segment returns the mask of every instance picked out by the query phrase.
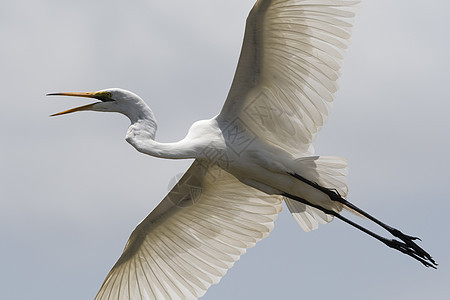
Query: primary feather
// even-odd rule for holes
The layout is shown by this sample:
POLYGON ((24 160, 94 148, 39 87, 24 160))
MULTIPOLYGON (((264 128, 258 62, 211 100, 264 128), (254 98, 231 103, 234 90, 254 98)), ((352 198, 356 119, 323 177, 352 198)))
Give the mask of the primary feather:
POLYGON ((337 88, 337 81, 340 75, 344 53, 350 42, 353 19, 358 9, 359 1, 333 0, 310 1, 292 0, 257 1, 249 16, 241 54, 234 80, 225 104, 219 116, 221 120, 231 120, 237 117, 257 135, 298 157, 313 153, 311 144, 326 120, 337 88))
POLYGON ((252 247, 260 240, 267 236, 273 228, 274 222, 281 209, 281 197, 270 196, 241 183, 225 171, 217 167, 212 167, 205 170, 202 164, 196 160, 190 168, 171 191, 151 214, 137 226, 130 238, 122 255, 109 273, 95 299, 99 300, 126 299, 195 299, 203 295, 210 286, 218 282, 248 248, 252 247))

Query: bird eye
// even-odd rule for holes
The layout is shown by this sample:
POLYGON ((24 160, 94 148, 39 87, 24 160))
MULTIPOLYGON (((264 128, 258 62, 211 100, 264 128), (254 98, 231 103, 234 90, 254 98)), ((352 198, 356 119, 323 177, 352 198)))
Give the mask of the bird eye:
POLYGON ((104 97, 112 98, 110 97, 112 97, 112 93, 110 92, 104 92, 102 93, 104 97))
POLYGON ((111 92, 103 91, 101 92, 99 92, 95 93, 96 98, 100 100, 105 102, 109 101, 113 101, 112 97, 112 93, 111 92))

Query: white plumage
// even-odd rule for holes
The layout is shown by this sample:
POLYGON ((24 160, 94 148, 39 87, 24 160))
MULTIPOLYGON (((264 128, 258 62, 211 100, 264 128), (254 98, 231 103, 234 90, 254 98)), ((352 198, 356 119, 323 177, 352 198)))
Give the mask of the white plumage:
MULTIPOLYGON (((313 153, 311 144, 326 119, 337 88, 337 82, 342 64, 343 54, 349 43, 351 26, 358 1, 258 1, 249 15, 241 55, 234 80, 225 104, 217 120, 222 123, 233 124, 238 128, 245 127, 247 137, 242 139, 260 138, 285 150, 294 157, 302 157, 313 153)), ((127 277, 121 281, 122 290, 128 290, 130 284, 135 285, 130 289, 147 291, 150 299, 155 296, 162 299, 195 298, 204 294, 210 285, 217 282, 243 253, 270 232, 277 214, 281 209, 280 197, 270 197, 237 181, 224 171, 214 171, 217 181, 200 184, 201 178, 195 178, 195 183, 186 183, 186 179, 193 180, 192 175, 198 177, 198 168, 195 163, 182 179, 163 201, 160 206, 177 196, 184 197, 192 193, 189 187, 202 193, 187 201, 193 204, 177 211, 156 229, 158 235, 143 224, 150 223, 152 214, 138 226, 147 228, 143 245, 124 266, 120 266, 121 259, 108 276, 96 299, 114 299, 121 291, 113 289, 114 279, 130 272, 129 265, 135 265, 138 256, 153 256, 146 245, 154 244, 155 255, 162 261, 144 261, 147 272, 140 270, 138 274, 150 273, 152 279, 141 276, 127 277), (207 260, 210 256, 219 258, 219 262, 207 260), (168 229, 173 238, 163 237, 168 229), (184 250, 196 247, 194 254, 184 250), (147 255, 142 255, 143 248, 147 250, 147 255)), ((316 209, 290 199, 285 199, 289 209, 300 226, 306 231, 316 229, 319 223, 331 222, 332 217, 316 209)), ((328 178, 319 182, 335 188, 334 174, 321 173, 311 179, 328 178)), ((343 172, 336 175, 343 195, 348 194, 345 184, 346 164, 341 164, 343 172)), ((315 158, 310 161, 310 174, 315 170, 315 158)), ((333 159, 321 160, 325 171, 328 163, 332 163, 333 159)), ((120 299, 147 299, 134 296, 127 298, 125 293, 120 299)))
POLYGON ((56 93, 51 95, 77 96, 95 98, 102 101, 54 114, 58 115, 84 110, 122 113, 131 120, 125 139, 140 152, 162 158, 195 158, 194 163, 158 206, 134 230, 123 253, 106 278, 95 300, 127 299, 195 299, 203 295, 211 285, 218 282, 246 250, 268 235, 272 229, 283 199, 297 222, 306 232, 337 217, 371 235, 391 247, 410 255, 427 266, 434 267, 434 262, 429 255, 413 242, 414 238, 407 236, 377 220, 345 200, 348 190, 346 184, 347 164, 344 158, 313 156, 312 142, 326 120, 336 91, 344 53, 349 43, 353 20, 360 1, 334 0, 258 0, 248 18, 241 55, 232 86, 222 111, 214 118, 194 123, 183 140, 173 143, 155 142, 156 122, 151 110, 140 97, 128 91, 116 88, 90 93, 56 93), (401 240, 393 242, 359 227, 338 213, 344 208, 354 210, 380 225, 401 240))
POLYGON ((201 176, 205 171, 203 167, 196 161, 159 205, 133 232, 122 255, 107 277, 96 299, 119 299, 139 299, 195 299, 204 294, 211 284, 218 283, 221 278, 240 256, 245 253, 247 248, 253 247, 258 241, 267 236, 272 229, 277 215, 281 210, 281 198, 270 196, 242 184, 225 171, 217 167, 208 169, 209 176, 201 176))

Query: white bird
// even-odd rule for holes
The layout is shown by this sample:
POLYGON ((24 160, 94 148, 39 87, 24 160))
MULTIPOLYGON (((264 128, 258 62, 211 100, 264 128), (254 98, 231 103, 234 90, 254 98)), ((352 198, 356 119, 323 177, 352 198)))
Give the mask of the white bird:
POLYGON ((413 241, 418 238, 408 236, 376 219, 345 200, 348 192, 346 182, 347 166, 345 158, 313 156, 312 142, 325 121, 336 91, 344 54, 350 40, 352 23, 360 1, 340 0, 258 0, 248 16, 242 50, 235 77, 222 111, 215 118, 195 122, 184 139, 174 143, 160 143, 155 140, 157 125, 153 112, 140 97, 131 92, 116 88, 90 93, 59 93, 47 94, 96 98, 98 102, 55 114, 59 115, 80 111, 119 112, 131 120, 125 140, 142 153, 157 157, 173 159, 194 158, 194 163, 164 199, 133 231, 122 254, 107 276, 95 299, 195 299, 203 295, 212 284, 216 284, 248 248, 252 247, 270 233, 284 200, 296 221, 306 231, 312 230, 336 217, 374 237, 387 245, 412 257, 431 268, 437 265, 428 253, 413 241), (380 236, 340 215, 344 207, 377 223, 398 239, 388 239, 380 236))

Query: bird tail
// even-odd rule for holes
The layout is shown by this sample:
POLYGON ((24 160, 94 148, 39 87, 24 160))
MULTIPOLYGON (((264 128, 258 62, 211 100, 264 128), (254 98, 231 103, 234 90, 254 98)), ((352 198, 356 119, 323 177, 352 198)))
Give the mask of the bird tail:
MULTIPOLYGON (((348 173, 347 162, 345 158, 332 156, 314 156, 297 159, 295 162, 295 166, 296 174, 325 188, 335 191, 344 199, 348 193, 348 188, 346 182, 346 176, 348 173)), ((293 217, 303 230, 307 232, 318 228, 319 224, 325 224, 330 222, 333 220, 333 216, 326 214, 320 210, 291 199, 285 197, 286 204, 293 217)))

